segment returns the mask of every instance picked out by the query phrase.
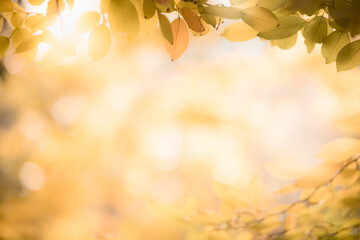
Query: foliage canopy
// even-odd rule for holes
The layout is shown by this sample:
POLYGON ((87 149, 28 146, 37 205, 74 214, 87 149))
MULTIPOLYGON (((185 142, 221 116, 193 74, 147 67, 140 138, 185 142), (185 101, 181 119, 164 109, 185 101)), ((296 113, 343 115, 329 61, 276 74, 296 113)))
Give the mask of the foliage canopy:
MULTIPOLYGON (((258 37, 263 40, 270 40, 272 45, 275 45, 282 49, 288 49, 295 45, 299 31, 302 32, 308 52, 312 52, 316 44, 322 44, 321 52, 327 63, 336 62, 337 70, 342 71, 352 69, 360 64, 360 40, 356 40, 360 32, 360 0, 230 0, 231 6, 225 6, 221 4, 211 4, 204 0, 101 0, 100 12, 87 12, 80 16, 74 27, 73 34, 83 34, 91 31, 88 41, 90 56, 95 60, 104 57, 111 48, 111 32, 123 32, 127 34, 130 41, 135 41, 142 27, 155 27, 158 22, 165 41, 165 47, 172 60, 179 58, 186 50, 189 39, 189 31, 196 36, 201 36, 207 34, 211 28, 217 29, 224 19, 240 20, 229 25, 221 35, 231 41, 245 41, 258 37), (179 15, 170 25, 169 15, 175 12, 179 15)), ((67 7, 72 8, 75 0, 47 0, 47 10, 45 15, 28 12, 11 0, 1 0, 0 5, 0 26, 2 26, 5 19, 13 29, 10 36, 0 36, 0 58, 4 57, 10 46, 13 46, 15 53, 36 52, 36 48, 40 42, 45 42, 56 48, 63 49, 65 53, 72 56, 76 54, 76 44, 68 44, 70 38, 75 38, 68 36, 61 40, 55 38, 47 28, 61 17, 61 12, 67 7)), ((43 4, 46 0, 28 0, 30 4, 37 6, 43 4)))

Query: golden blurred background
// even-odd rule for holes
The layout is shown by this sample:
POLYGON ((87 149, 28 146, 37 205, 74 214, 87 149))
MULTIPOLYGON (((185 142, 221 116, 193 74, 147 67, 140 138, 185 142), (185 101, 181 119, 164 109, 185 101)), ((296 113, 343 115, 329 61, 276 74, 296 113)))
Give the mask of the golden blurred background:
POLYGON ((313 157, 323 144, 337 137, 350 135, 336 129, 333 122, 360 111, 360 86, 359 69, 336 74, 335 65, 325 65, 318 48, 311 54, 307 54, 300 36, 294 49, 283 51, 257 39, 244 43, 230 43, 220 37, 221 28, 204 37, 192 37, 187 52, 177 62, 171 62, 165 51, 158 30, 139 42, 130 44, 121 35, 108 56, 94 63, 86 53, 86 46, 80 45, 75 57, 59 59, 59 53, 45 57, 46 46, 40 46, 35 62, 16 54, 6 56, 0 86, 0 239, 60 239, 64 240, 95 239, 186 239, 190 231, 198 231, 183 219, 193 212, 220 209, 219 198, 213 193, 212 186, 214 182, 229 184, 243 190, 255 173, 264 180, 268 194, 299 175, 304 168, 319 162, 313 157))

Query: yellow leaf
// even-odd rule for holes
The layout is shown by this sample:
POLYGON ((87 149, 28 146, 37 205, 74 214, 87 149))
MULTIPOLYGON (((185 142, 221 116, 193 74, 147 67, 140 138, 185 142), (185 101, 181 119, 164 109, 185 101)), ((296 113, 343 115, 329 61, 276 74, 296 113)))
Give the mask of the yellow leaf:
POLYGON ((16 53, 21 53, 26 52, 32 49, 37 47, 39 43, 40 42, 38 37, 32 36, 34 37, 29 38, 21 43, 16 49, 16 53))
POLYGON ((265 8, 257 6, 253 7, 251 7, 243 10, 241 18, 246 23, 250 26, 255 30, 259 32, 266 32, 271 31, 275 29, 279 26, 279 21, 275 15, 269 10, 265 8))
POLYGON ((63 0, 50 0, 48 3, 47 11, 46 15, 50 15, 54 14, 58 15, 65 9, 65 5, 63 0))
POLYGON ((81 33, 85 33, 95 28, 98 24, 100 20, 100 14, 97 12, 93 11, 89 11, 82 14, 75 23, 74 32, 81 33))
POLYGON ((341 165, 340 163, 332 162, 324 162, 310 169, 304 173, 302 177, 301 177, 296 181, 295 186, 301 188, 313 188, 321 185, 329 181, 339 169, 340 169, 341 165))
POLYGON ((13 10, 13 6, 11 0, 1 0, 0 3, 0 12, 11 12, 13 10))
POLYGON ((233 23, 232 24, 228 26, 222 34, 223 37, 231 41, 247 41, 256 37, 258 33, 258 32, 242 21, 237 22, 233 23))
POLYGON ((187 23, 189 27, 190 28, 195 31, 197 32, 201 32, 205 31, 205 29, 201 21, 199 16, 193 12, 193 11, 186 7, 184 7, 181 9, 182 15, 187 23))
POLYGON ((92 31, 89 36, 88 50, 89 54, 92 58, 94 61, 98 60, 102 58, 107 54, 111 47, 111 35, 110 31, 106 25, 105 24, 101 24, 92 31))
POLYGON ((43 30, 55 23, 56 19, 56 17, 54 16, 45 16, 41 14, 34 14, 36 15, 29 16, 25 21, 25 25, 29 28, 30 28, 32 32, 36 32, 40 30, 43 30))
POLYGON ((10 41, 9 42, 9 38, 2 36, 0 36, 0 59, 2 59, 6 53, 8 49, 10 41))
POLYGON ((34 37, 32 33, 28 30, 24 28, 15 28, 12 33, 11 35, 12 45, 13 45, 15 49, 22 43, 27 40, 34 37))
POLYGON ((356 114, 344 119, 337 122, 336 121, 336 126, 346 131, 357 133, 360 133, 360 113, 358 113, 356 114))
POLYGON ((3 16, 0 16, 0 33, 2 30, 4 20, 3 16))
POLYGON ((255 205, 258 205, 262 203, 264 199, 264 185, 262 181, 259 177, 255 175, 251 180, 247 188, 247 197, 249 201, 249 203, 251 203, 255 205))
POLYGON ((11 23, 14 28, 20 28, 22 26, 24 19, 25 16, 23 14, 19 13, 13 13, 11 17, 11 23))
POLYGON ((31 5, 38 6, 42 4, 45 0, 28 0, 28 1, 31 5))
POLYGON ((360 152, 360 140, 352 138, 340 138, 333 141, 332 141, 321 148, 319 152, 315 155, 316 158, 320 158, 326 161, 333 162, 342 162, 349 159, 350 158, 355 154, 359 152, 360 152))
POLYGON ((180 18, 176 18, 171 24, 172 31, 173 35, 173 44, 170 44, 166 39, 165 42, 165 47, 172 60, 173 61, 177 59, 184 53, 187 48, 189 40, 188 37, 188 31, 185 21, 180 18))

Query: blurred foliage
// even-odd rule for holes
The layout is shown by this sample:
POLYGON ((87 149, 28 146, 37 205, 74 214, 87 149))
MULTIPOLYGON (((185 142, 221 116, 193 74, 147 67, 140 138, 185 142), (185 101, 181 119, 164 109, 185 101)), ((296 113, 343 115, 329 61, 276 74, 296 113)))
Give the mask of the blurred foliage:
POLYGON ((295 62, 282 69, 287 60, 276 59, 280 52, 263 53, 269 60, 234 62, 239 53, 235 51, 232 59, 228 53, 213 63, 198 61, 173 66, 166 58, 154 59, 155 46, 143 49, 143 61, 151 64, 146 71, 137 67, 137 48, 122 51, 122 61, 116 54, 96 63, 85 59, 63 65, 47 63, 29 63, 20 55, 8 56, 3 63, 10 74, 0 87, 0 162, 1 172, 0 237, 4 239, 229 239, 353 239, 357 236, 358 218, 359 172, 357 166, 357 154, 360 148, 355 134, 333 141, 321 148, 316 157, 325 160, 320 166, 308 170, 298 167, 298 161, 305 161, 306 150, 312 155, 313 149, 301 148, 307 143, 318 149, 317 135, 330 140, 338 137, 329 126, 322 126, 334 119, 345 119, 335 123, 339 128, 359 133, 358 115, 344 117, 359 108, 357 72, 342 73, 340 77, 331 72, 331 66, 321 66, 313 73, 307 73, 319 59, 295 62), (308 131, 312 139, 292 133, 294 126, 298 126, 301 132, 308 131), (291 179, 280 183, 263 172, 263 166, 278 179, 291 179), (279 190, 274 196, 270 187, 282 187, 286 181, 290 185, 279 190), (259 62, 268 68, 266 72, 256 71, 259 62), (287 160, 285 166, 275 161, 281 156, 287 160), (298 103, 304 112, 291 112, 298 103), (166 78, 157 69, 167 69, 166 78), (296 71, 300 77, 289 81, 296 71), (270 71, 273 78, 265 78, 270 71), (299 116, 308 117, 299 122, 299 116))

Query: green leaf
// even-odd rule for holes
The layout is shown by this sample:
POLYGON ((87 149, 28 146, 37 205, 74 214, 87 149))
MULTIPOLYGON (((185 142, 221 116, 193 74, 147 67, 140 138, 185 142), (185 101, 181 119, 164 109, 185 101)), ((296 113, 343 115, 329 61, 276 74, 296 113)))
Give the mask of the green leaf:
POLYGON ((162 14, 158 11, 158 15, 159 23, 162 34, 167 41, 169 41, 170 44, 173 44, 173 35, 170 23, 167 17, 162 14))
POLYGON ((281 49, 287 50, 288 49, 292 48, 296 43, 298 38, 298 34, 297 33, 292 36, 288 37, 289 38, 279 39, 271 40, 271 45, 273 46, 277 46, 281 49))
POLYGON ((153 17, 155 14, 156 9, 155 5, 154 0, 144 0, 143 5, 143 11, 145 19, 149 19, 153 17))
POLYGON ((240 19, 243 15, 241 9, 233 7, 226 7, 214 5, 212 6, 204 7, 200 8, 199 6, 199 11, 202 13, 208 14, 214 16, 216 16, 228 19, 240 19))
POLYGON ((139 32, 139 21, 137 12, 135 6, 128 0, 111 0, 109 8, 109 13, 108 18, 111 29, 115 32, 117 31, 126 32, 130 40, 131 41, 135 40, 139 32))
POLYGON ((290 0, 258 0, 257 5, 268 9, 271 10, 276 10, 285 5, 290 0))
POLYGON ((88 49, 89 54, 92 58, 95 61, 101 59, 107 54, 111 47, 111 35, 110 31, 106 25, 105 24, 101 24, 92 31, 89 36, 88 49))
POLYGON ((214 28, 216 28, 217 23, 216 18, 215 16, 203 13, 200 13, 203 20, 214 28))
POLYGON ((6 53, 8 49, 10 43, 9 38, 2 36, 0 36, 0 59, 2 59, 6 53))
POLYGON ((265 8, 256 6, 255 7, 251 7, 243 10, 241 18, 246 23, 250 26, 255 30, 259 32, 266 32, 271 31, 277 28, 279 24, 279 21, 275 15, 269 10, 265 8))
POLYGON ((232 24, 228 26, 222 34, 223 37, 231 41, 246 41, 254 38, 257 36, 258 32, 242 21, 237 22, 233 23, 232 24))
POLYGON ((331 63, 336 61, 336 58, 341 49, 346 45, 350 43, 350 38, 348 33, 338 31, 334 31, 327 37, 323 43, 321 51, 322 55, 326 60, 326 64, 331 63))
POLYGON ((344 71, 349 70, 356 67, 356 66, 360 65, 360 40, 357 40, 347 45, 341 50, 337 56, 336 61, 337 71, 344 71))
POLYGON ((324 17, 318 16, 319 17, 314 17, 311 21, 306 24, 303 33, 303 35, 305 39, 305 44, 309 53, 313 50, 316 43, 321 43, 326 39, 327 35, 328 28, 326 19, 324 17))
POLYGON ((279 22, 279 27, 276 29, 272 31, 259 33, 259 37, 262 38, 269 40, 281 39, 288 38, 292 36, 305 26, 306 22, 304 19, 295 15, 290 16, 286 15, 278 18, 279 22))
POLYGON ((94 11, 90 11, 82 14, 77 20, 74 27, 74 31, 80 33, 85 33, 95 28, 98 24, 100 20, 100 15, 98 12, 94 11))

